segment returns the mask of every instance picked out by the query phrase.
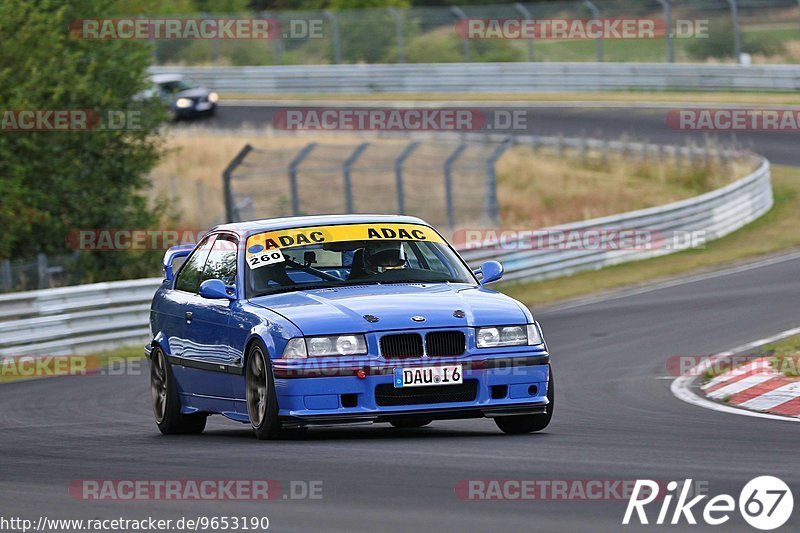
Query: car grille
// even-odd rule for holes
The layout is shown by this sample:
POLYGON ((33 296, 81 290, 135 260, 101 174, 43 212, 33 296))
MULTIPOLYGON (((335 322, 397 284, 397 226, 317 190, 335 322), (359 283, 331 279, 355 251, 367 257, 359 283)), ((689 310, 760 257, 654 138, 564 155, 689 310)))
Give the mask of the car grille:
POLYGON ((381 354, 384 358, 399 359, 419 357, 423 356, 423 344, 421 335, 417 333, 410 333, 408 334, 400 334, 384 335, 380 340, 380 344, 381 354))
POLYGON ((477 397, 478 384, 477 380, 466 380, 463 384, 440 386, 430 386, 399 388, 395 388, 393 384, 378 384, 375 389, 375 400, 377 405, 382 407, 412 405, 469 402, 475 401, 477 397))
POLYGON ((442 331, 428 333, 425 338, 426 354, 431 357, 440 356, 458 356, 464 354, 466 347, 466 342, 464 333, 460 331, 442 331))

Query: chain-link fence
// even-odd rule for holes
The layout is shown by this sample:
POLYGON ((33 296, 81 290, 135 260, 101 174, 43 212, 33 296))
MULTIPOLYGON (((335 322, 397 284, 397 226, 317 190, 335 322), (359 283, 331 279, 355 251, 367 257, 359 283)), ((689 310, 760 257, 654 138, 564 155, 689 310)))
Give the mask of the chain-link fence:
MULTIPOLYGON (((679 62, 712 60, 733 61, 745 54, 745 61, 800 63, 800 0, 563 0, 489 5, 359 9, 328 11, 280 11, 225 15, 229 17, 265 17, 275 22, 269 39, 232 39, 156 40, 155 60, 157 64, 207 65, 289 65, 355 63, 416 63, 524 61, 563 61, 679 62), (664 30, 649 38, 616 38, 612 35, 596 38, 568 36, 564 38, 515 38, 506 34, 467 37, 459 27, 471 20, 551 20, 584 21, 593 20, 628 19, 650 20, 664 30)), ((210 18, 220 15, 202 14, 210 18)))
POLYGON ((28 260, 11 261, 6 259, 0 261, 0 293, 18 291, 31 290, 72 285, 83 282, 83 270, 80 268, 78 254, 53 257, 40 253, 35 258, 28 260))
POLYGON ((426 141, 374 140, 346 144, 311 142, 301 148, 255 148, 247 144, 224 173, 227 219, 233 221, 304 214, 379 213, 409 214, 419 216, 436 225, 453 228, 459 225, 499 222, 494 164, 510 143, 486 143, 426 141))

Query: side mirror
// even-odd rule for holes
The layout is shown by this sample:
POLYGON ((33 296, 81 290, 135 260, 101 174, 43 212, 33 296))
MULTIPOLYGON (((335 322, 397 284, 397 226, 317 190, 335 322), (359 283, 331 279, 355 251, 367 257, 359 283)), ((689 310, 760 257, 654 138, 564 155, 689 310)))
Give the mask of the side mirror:
POLYGON ((175 272, 174 264, 177 259, 186 257, 190 255, 195 245, 193 244, 183 244, 169 248, 165 254, 162 263, 165 275, 165 281, 172 283, 174 277, 174 270, 175 272))
POLYGON ((482 279, 480 280, 480 284, 483 285, 496 281, 502 278, 504 271, 502 264, 496 261, 486 261, 473 273, 482 275, 482 279))
POLYGON ((219 299, 236 300, 236 291, 234 287, 226 286, 220 279, 209 279, 201 283, 199 290, 199 293, 201 297, 209 299, 219 299))

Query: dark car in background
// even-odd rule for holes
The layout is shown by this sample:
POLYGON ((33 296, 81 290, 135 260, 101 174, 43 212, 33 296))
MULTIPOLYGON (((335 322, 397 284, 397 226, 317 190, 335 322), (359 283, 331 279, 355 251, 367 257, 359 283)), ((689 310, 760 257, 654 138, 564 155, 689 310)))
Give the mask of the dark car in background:
POLYGON ((174 120, 204 116, 210 116, 214 114, 219 98, 217 93, 188 79, 181 75, 175 74, 160 74, 150 77, 153 84, 151 95, 159 98, 167 108, 169 116, 174 120))

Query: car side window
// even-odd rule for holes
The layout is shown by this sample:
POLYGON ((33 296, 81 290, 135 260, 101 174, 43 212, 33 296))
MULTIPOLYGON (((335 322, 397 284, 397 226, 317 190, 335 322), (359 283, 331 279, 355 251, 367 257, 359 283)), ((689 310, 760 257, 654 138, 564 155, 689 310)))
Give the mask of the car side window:
POLYGON ((219 235, 214 243, 204 267, 201 282, 210 279, 220 279, 226 285, 234 285, 236 274, 237 250, 238 243, 233 236, 225 235, 219 235))
POLYGON ((201 282, 202 273, 216 236, 210 236, 203 240, 187 260, 177 277, 175 284, 175 289, 188 292, 197 293, 201 282))

